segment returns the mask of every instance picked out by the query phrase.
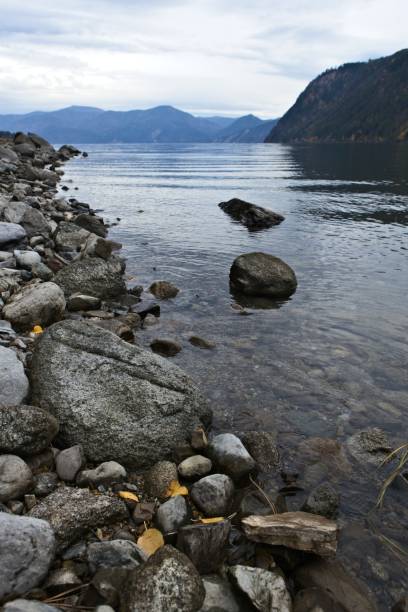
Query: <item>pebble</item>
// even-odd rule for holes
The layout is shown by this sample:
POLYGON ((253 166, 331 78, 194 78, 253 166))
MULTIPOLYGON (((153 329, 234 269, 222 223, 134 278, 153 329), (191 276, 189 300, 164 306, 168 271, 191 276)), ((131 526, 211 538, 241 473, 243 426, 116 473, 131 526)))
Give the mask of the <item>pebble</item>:
POLYGON ((112 541, 95 542, 88 545, 87 552, 87 559, 91 572, 94 573, 99 569, 108 568, 115 568, 119 567, 132 568, 136 567, 148 559, 144 553, 133 541, 117 539, 112 541))
POLYGON ((256 464, 254 460, 248 452, 238 437, 233 434, 225 433, 217 436, 212 439, 209 445, 208 451, 211 458, 218 468, 236 481, 246 476, 254 470, 256 464))
POLYGON ((187 523, 188 519, 188 513, 186 501, 183 496, 179 495, 171 498, 160 506, 156 514, 156 521, 159 529, 165 534, 176 532, 183 525, 187 523))
POLYGON ((84 466, 86 461, 82 446, 80 445, 76 445, 63 450, 56 456, 56 469, 58 476, 63 480, 68 481, 74 481, 77 474, 84 466))
POLYGON ((86 486, 91 485, 96 486, 100 485, 109 486, 113 484, 122 482, 126 479, 127 473, 125 468, 114 460, 102 463, 94 469, 84 470, 79 472, 76 479, 78 486, 86 486))
POLYGON ((178 467, 178 471, 181 477, 188 479, 197 479, 207 475, 211 471, 212 467, 212 463, 210 459, 201 455, 194 455, 187 458, 180 463, 178 467))
POLYGON ((193 501, 201 511, 210 517, 226 516, 230 507, 234 493, 234 485, 232 480, 226 474, 213 474, 203 478, 195 483, 192 488, 190 494, 193 501))
POLYGON ((166 494, 172 481, 174 481, 178 479, 177 465, 168 461, 159 461, 152 466, 145 475, 145 479, 144 481, 146 494, 153 498, 157 498, 161 500, 166 498, 166 494))
POLYGON ((58 484, 58 475, 54 472, 43 472, 34 476, 34 494, 39 497, 44 497, 50 494, 57 488, 58 484))

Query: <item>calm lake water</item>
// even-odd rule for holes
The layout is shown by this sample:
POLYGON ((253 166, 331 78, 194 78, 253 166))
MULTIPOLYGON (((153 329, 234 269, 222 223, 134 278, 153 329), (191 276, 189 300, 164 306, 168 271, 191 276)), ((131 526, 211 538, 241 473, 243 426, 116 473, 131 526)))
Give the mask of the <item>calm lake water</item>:
POLYGON ((342 531, 339 553, 346 565, 368 581, 385 608, 404 593, 408 545, 406 504, 408 488, 393 487, 381 512, 372 511, 384 471, 355 463, 341 446, 357 430, 378 425, 388 433, 393 445, 407 440, 408 236, 408 146, 329 145, 306 146, 209 144, 204 145, 83 145, 90 158, 73 160, 66 167, 65 179, 74 181, 67 193, 100 209, 108 220, 122 219, 109 235, 123 244, 131 284, 142 284, 147 288, 153 280, 172 280, 182 290, 176 299, 162 304, 161 324, 139 334, 138 341, 147 346, 153 337, 173 337, 183 344, 183 351, 173 360, 192 375, 213 404, 215 430, 277 430, 284 466, 299 473, 299 485, 307 491, 323 479, 332 482, 341 492, 340 524, 342 531), (247 308, 249 317, 230 307, 235 302, 229 292, 228 270, 237 255, 260 250, 281 257, 296 270, 299 288, 291 299, 268 309, 247 308), (216 205, 235 196, 282 213, 287 219, 279 226, 253 234, 222 212, 216 205), (207 352, 189 345, 188 338, 193 333, 216 342, 218 348, 207 352), (383 536, 399 546, 396 550, 383 536))

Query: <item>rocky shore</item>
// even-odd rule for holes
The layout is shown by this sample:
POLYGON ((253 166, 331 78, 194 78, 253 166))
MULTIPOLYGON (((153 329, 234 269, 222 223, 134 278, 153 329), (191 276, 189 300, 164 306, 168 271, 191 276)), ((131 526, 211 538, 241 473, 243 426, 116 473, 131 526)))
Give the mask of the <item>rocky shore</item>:
MULTIPOLYGON (((290 475, 283 473, 274 434, 261 431, 213 434, 211 430, 211 408, 191 378, 167 358, 181 350, 166 339, 158 339, 150 351, 140 347, 136 337, 160 315, 160 299, 176 299, 178 289, 164 280, 155 281, 149 289, 156 301, 141 300, 142 287, 127 287, 120 245, 108 239, 108 225, 85 203, 59 196, 58 187, 66 161, 82 153, 72 146, 62 146, 58 151, 36 134, 19 134, 0 137, 0 604, 6 612, 51 612, 57 610, 227 612, 259 610, 263 612, 351 611, 372 612, 378 609, 369 590, 336 559, 339 528, 337 521, 339 494, 327 481, 309 492, 301 507, 294 508, 261 486, 262 474, 273 472, 281 477, 288 493, 294 485, 290 475)), ((230 274, 233 288, 252 294, 279 297, 293 293, 297 283, 294 273, 283 261, 255 252, 235 262, 230 274)), ((390 446, 380 430, 356 434, 349 450, 361 461, 376 462, 390 446)), ((211 343, 194 335, 191 343, 210 350, 211 343)))

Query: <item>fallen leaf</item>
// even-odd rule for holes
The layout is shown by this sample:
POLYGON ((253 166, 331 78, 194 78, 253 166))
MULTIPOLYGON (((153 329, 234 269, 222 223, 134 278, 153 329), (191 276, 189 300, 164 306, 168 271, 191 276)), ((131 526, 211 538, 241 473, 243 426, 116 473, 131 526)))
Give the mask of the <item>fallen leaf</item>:
POLYGON ((209 518, 200 518, 200 523, 205 524, 211 524, 221 522, 225 520, 224 517, 213 517, 209 518))
POLYGON ((44 330, 43 329, 40 325, 35 325, 33 328, 32 333, 36 334, 40 334, 43 333, 44 330))
POLYGON ((186 496, 188 495, 188 491, 187 487, 180 485, 180 484, 177 480, 173 480, 170 484, 165 496, 166 497, 171 497, 181 495, 186 496))
POLYGON ((137 544, 149 557, 153 554, 160 548, 164 545, 164 541, 162 533, 158 530, 154 528, 150 528, 145 531, 137 540, 137 544))
POLYGON ((120 498, 128 501, 139 502, 139 499, 137 495, 133 493, 126 491, 121 491, 117 494, 120 498))

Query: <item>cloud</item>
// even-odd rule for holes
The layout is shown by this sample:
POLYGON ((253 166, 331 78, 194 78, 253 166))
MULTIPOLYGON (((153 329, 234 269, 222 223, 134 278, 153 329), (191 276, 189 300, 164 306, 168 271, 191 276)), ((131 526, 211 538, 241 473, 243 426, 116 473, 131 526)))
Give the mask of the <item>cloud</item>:
POLYGON ((44 0, 28 3, 21 0, 0 0, 2 18, 0 26, 0 112, 25 112, 40 108, 45 110, 73 104, 85 104, 116 109, 141 108, 169 102, 188 111, 237 115, 241 113, 255 112, 265 117, 279 116, 289 107, 311 79, 325 69, 349 61, 357 61, 388 54, 406 46, 405 26, 408 16, 408 4, 403 0, 343 0, 341 7, 333 0, 230 0, 71 0, 67 4, 44 0))

